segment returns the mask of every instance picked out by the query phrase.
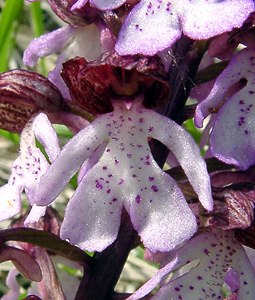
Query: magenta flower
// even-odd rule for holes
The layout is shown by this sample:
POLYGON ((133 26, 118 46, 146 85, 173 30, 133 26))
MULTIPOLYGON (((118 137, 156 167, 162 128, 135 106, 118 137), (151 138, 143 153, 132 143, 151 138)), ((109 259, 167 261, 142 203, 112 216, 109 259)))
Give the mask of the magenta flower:
POLYGON ((214 230, 216 231, 203 233, 193 238, 176 251, 177 258, 173 257, 173 253, 165 254, 161 254, 159 259, 163 267, 145 284, 140 288, 131 296, 126 300, 136 300, 140 299, 154 289, 161 282, 161 289, 150 299, 157 300, 161 300, 170 299, 175 300, 194 299, 198 300, 211 299, 224 299, 223 289, 230 295, 236 295, 238 300, 255 299, 255 289, 254 285, 255 275, 255 271, 242 245, 235 240, 233 232, 218 230, 214 230), (168 281, 162 278, 174 270, 174 275, 168 281))
POLYGON ((255 53, 254 49, 244 49, 234 56, 230 63, 217 79, 210 93, 205 100, 200 103, 197 107, 195 117, 195 122, 198 127, 202 127, 204 119, 211 113, 216 113, 212 127, 210 139, 211 151, 214 156, 223 161, 229 164, 233 164, 242 169, 246 169, 255 163, 255 142, 254 129, 255 125, 254 110, 254 95, 255 91, 254 86, 255 58, 255 53), (239 86, 240 80, 245 80, 245 84, 239 86))
POLYGON ((156 138, 166 145, 174 153, 187 175, 202 204, 206 209, 211 210, 213 205, 211 196, 210 183, 205 164, 192 137, 171 120, 143 107, 137 99, 130 108, 122 102, 114 102, 114 111, 99 117, 90 125, 78 133, 63 149, 46 174, 41 179, 34 200, 37 205, 47 205, 54 200, 70 179, 81 166, 86 159, 92 156, 97 147, 105 143, 105 148, 97 163, 91 167, 82 178, 77 189, 68 204, 61 230, 61 237, 90 251, 101 251, 111 244, 117 237, 122 209, 125 208, 129 214, 134 227, 140 236, 145 246, 153 252, 171 250, 194 234, 197 228, 196 220, 176 182, 159 168, 152 156, 148 143, 148 138, 156 138))
POLYGON ((36 138, 43 144, 51 162, 57 157, 59 151, 60 151, 56 134, 46 115, 41 113, 27 123, 21 134, 20 147, 20 154, 14 162, 12 166, 12 172, 7 184, 0 188, 1 205, 0 210, 0 220, 5 220, 19 213, 21 209, 21 194, 24 190, 32 207, 32 208, 26 220, 26 223, 35 222, 45 213, 46 207, 37 207, 32 201, 37 184, 40 178, 46 171, 49 165, 46 158, 36 146, 35 140, 36 138))
POLYGON ((201 0, 172 0, 168 1, 156 0, 142 0, 133 8, 122 26, 116 45, 116 50, 120 55, 135 54, 153 55, 160 51, 170 47, 181 37, 182 33, 192 39, 206 39, 241 26, 250 13, 255 9, 254 1, 250 0, 225 0, 219 1, 213 0, 209 1, 201 0))

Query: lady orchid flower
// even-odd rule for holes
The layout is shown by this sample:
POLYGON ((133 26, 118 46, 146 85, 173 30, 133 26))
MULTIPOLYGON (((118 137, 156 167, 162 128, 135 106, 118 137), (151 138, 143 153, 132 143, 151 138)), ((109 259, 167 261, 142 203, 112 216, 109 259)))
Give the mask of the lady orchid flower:
POLYGON ((137 300, 142 298, 155 288, 161 282, 161 289, 150 299, 157 300, 163 300, 168 299, 175 300, 194 299, 198 300, 211 299, 230 299, 224 297, 224 293, 233 296, 231 299, 236 299, 243 300, 255 298, 255 289, 253 283, 255 279, 255 271, 251 261, 249 259, 244 248, 234 237, 233 232, 227 231, 223 231, 218 229, 211 232, 205 232, 194 237, 184 245, 176 251, 175 256, 171 253, 156 255, 155 257, 163 266, 153 277, 126 300, 137 300), (174 274, 169 281, 164 277, 174 270, 174 274))
POLYGON ((250 13, 255 9, 254 1, 250 0, 225 0, 221 1, 213 0, 208 1, 202 0, 171 0, 167 1, 157 0, 141 0, 131 11, 125 21, 119 34, 115 49, 120 55, 135 54, 153 55, 158 52, 170 47, 184 34, 192 39, 206 39, 241 26, 250 13))
POLYGON ((195 125, 201 128, 204 120, 209 114, 216 113, 213 123, 210 138, 211 153, 219 159, 229 164, 233 164, 241 169, 246 169, 255 164, 255 141, 254 130, 255 126, 254 109, 254 95, 255 91, 254 86, 255 58, 255 50, 246 48, 233 57, 229 64, 217 79, 210 93, 197 107, 195 117, 195 125), (240 89, 239 83, 245 81, 240 89))
POLYGON ((21 209, 21 195, 24 190, 32 207, 32 208, 26 220, 26 223, 31 223, 39 220, 39 218, 45 214, 46 207, 40 207, 34 204, 32 201, 37 184, 40 178, 46 171, 49 165, 46 158, 36 146, 36 137, 44 147, 50 161, 53 161, 57 156, 60 150, 58 145, 58 141, 56 133, 46 115, 42 113, 40 113, 29 121, 21 133, 20 144, 20 154, 13 164, 11 174, 7 184, 1 187, 0 188, 1 205, 0 210, 0 220, 5 220, 19 213, 21 209))
POLYGON ((33 201, 38 205, 47 205, 52 202, 87 158, 89 158, 100 145, 106 143, 104 151, 98 161, 82 178, 75 193, 68 203, 60 234, 62 239, 69 239, 71 243, 78 244, 81 248, 91 251, 101 251, 111 244, 117 237, 122 209, 126 209, 130 216, 133 226, 140 236, 145 246, 153 252, 158 251, 169 251, 193 235, 197 228, 196 220, 176 182, 159 168, 152 156, 147 139, 154 138, 162 142, 174 153, 187 175, 202 204, 206 209, 211 210, 213 205, 211 197, 210 185, 205 163, 201 157, 198 148, 190 135, 177 124, 151 110, 144 108, 140 99, 130 103, 113 101, 114 111, 99 117, 87 127, 74 136, 65 146, 40 181, 33 201))

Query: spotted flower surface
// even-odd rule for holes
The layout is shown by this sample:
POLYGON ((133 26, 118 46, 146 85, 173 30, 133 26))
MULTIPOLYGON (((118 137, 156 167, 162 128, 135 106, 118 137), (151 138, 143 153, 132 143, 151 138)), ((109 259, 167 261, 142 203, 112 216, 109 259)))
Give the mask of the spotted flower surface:
POLYGON ((193 39, 207 39, 211 37, 227 31, 231 31, 233 28, 240 27, 247 17, 255 9, 253 0, 224 0, 220 1, 216 0, 172 0, 168 1, 156 0, 142 0, 133 8, 124 23, 121 29, 116 46, 116 51, 121 55, 134 54, 138 53, 148 55, 153 55, 160 51, 172 46, 175 42, 183 34, 193 39))
POLYGON ((33 206, 26 220, 27 223, 37 221, 45 212, 46 207, 39 207, 33 204, 31 201, 33 197, 38 180, 46 171, 49 165, 45 157, 36 146, 35 137, 39 140, 45 148, 51 162, 54 160, 60 151, 56 134, 46 115, 42 113, 40 113, 26 125, 21 134, 20 147, 20 154, 13 164, 12 167, 12 172, 7 184, 0 188, 0 196, 1 200, 0 213, 0 220, 4 220, 9 218, 20 212, 21 208, 21 194, 24 190, 29 200, 33 206))
POLYGON ((81 179, 77 189, 68 204, 61 230, 61 238, 70 240, 70 242, 90 251, 102 251, 116 239, 120 223, 121 212, 124 207, 129 214, 133 225, 140 236, 145 246, 153 252, 158 251, 169 251, 193 235, 197 227, 196 220, 175 181, 161 170, 153 159, 148 143, 148 137, 156 138, 166 145, 175 155, 185 171, 202 204, 206 209, 211 210, 213 205, 211 197, 209 178, 206 170, 206 166, 193 139, 181 127, 170 120, 150 110, 144 108, 140 101, 136 100, 129 109, 122 101, 114 103, 114 111, 99 117, 87 127, 79 132, 63 149, 46 174, 42 177, 34 199, 37 205, 48 205, 56 197, 87 158, 93 156, 95 149, 102 144, 106 144, 104 151, 97 163, 93 165, 81 179))
POLYGON ((244 49, 234 56, 230 63, 217 79, 210 93, 205 100, 200 103, 197 107, 195 117, 195 122, 198 127, 202 127, 204 119, 211 113, 216 113, 210 138, 211 151, 214 156, 227 163, 233 164, 242 169, 246 169, 255 163, 255 138, 254 134, 255 130, 254 99, 255 87, 254 89, 255 57, 255 53, 254 49, 244 49), (240 80, 245 81, 242 88, 235 90, 240 80))
POLYGON ((234 238, 232 232, 222 231, 215 231, 201 234, 193 238, 177 251, 179 260, 175 267, 178 268, 188 263, 195 262, 196 266, 191 268, 190 271, 182 273, 180 271, 179 277, 173 279, 166 283, 152 299, 155 300, 163 300, 168 299, 179 300, 198 299, 196 300, 213 299, 223 299, 222 287, 224 283, 228 286, 230 294, 236 293, 238 300, 255 299, 255 288, 254 284, 255 276, 255 272, 252 265, 247 256, 244 249, 234 238))

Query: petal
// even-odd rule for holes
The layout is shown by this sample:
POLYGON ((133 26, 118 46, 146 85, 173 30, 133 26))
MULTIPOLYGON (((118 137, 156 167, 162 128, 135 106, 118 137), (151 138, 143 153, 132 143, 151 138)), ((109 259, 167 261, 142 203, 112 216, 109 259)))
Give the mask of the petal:
POLYGON ((249 75, 248 70, 252 67, 251 63, 254 58, 254 49, 244 49, 237 54, 233 58, 229 64, 216 80, 214 85, 210 93, 205 100, 198 104, 195 115, 195 123, 197 127, 202 127, 204 119, 212 112, 218 110, 223 101, 228 95, 229 90, 239 81, 243 78, 245 78, 249 75))
POLYGON ((5 220, 12 217, 21 211, 21 197, 20 199, 21 194, 21 188, 17 186, 8 184, 4 185, 5 186, 0 187, 0 197, 1 201, 0 202, 1 203, 0 208, 0 221, 5 220))
POLYGON ((75 3, 71 6, 70 10, 71 8, 71 11, 78 9, 80 9, 84 6, 85 6, 88 1, 89 0, 76 0, 76 1, 73 2, 75 3))
POLYGON ((117 8, 124 4, 127 1, 125 0, 90 0, 91 7, 92 5, 100 10, 112 10, 117 8))
POLYGON ((224 278, 224 280, 231 292, 237 292, 239 290, 240 286, 240 280, 238 272, 233 269, 234 268, 229 268, 229 269, 226 274, 224 278))
POLYGON ((9 288, 10 290, 7 294, 2 297, 2 300, 11 300, 18 299, 18 298, 20 294, 20 287, 16 279, 16 277, 19 273, 16 268, 13 268, 8 274, 6 280, 6 284, 9 288))
POLYGON ((85 161, 81 167, 81 168, 78 175, 78 183, 81 182, 82 179, 91 168, 98 162, 104 151, 107 144, 108 143, 104 143, 98 147, 90 157, 85 161))
POLYGON ((76 244, 81 248, 90 251, 102 251, 116 239, 120 223, 121 210, 123 202, 119 188, 118 183, 112 182, 110 190, 106 187, 107 183, 103 180, 96 180, 100 176, 105 176, 102 173, 102 164, 104 164, 103 158, 88 174, 84 176, 74 195, 68 203, 60 235, 62 239, 68 239, 72 244, 76 244))
POLYGON ((170 2, 171 1, 155 1, 143 0, 135 6, 128 16, 123 25, 119 34, 115 49, 120 55, 135 54, 153 55, 160 51, 161 51, 170 46, 181 36, 181 32, 178 17, 170 2))
POLYGON ((183 30, 184 34, 188 36, 193 39, 207 39, 211 37, 236 28, 241 27, 244 21, 255 8, 253 0, 239 1, 241 0, 226 0, 220 1, 214 0, 208 1, 202 0, 190 1, 184 0, 186 1, 179 1, 183 4, 179 6, 179 10, 181 7, 180 16, 183 30))
POLYGON ((130 208, 127 207, 133 224, 135 229, 141 237, 144 246, 152 252, 160 251, 161 252, 171 251, 183 242, 191 237, 197 231, 197 224, 196 219, 188 205, 182 193, 173 179, 162 171, 157 165, 155 161, 151 157, 151 165, 149 169, 145 169, 143 174, 139 174, 139 179, 142 183, 141 186, 143 190, 141 191, 139 186, 133 186, 133 193, 137 195, 130 204, 130 208), (137 199, 140 194, 139 201, 137 199))
POLYGON ((199 264, 184 275, 170 282, 160 289, 160 291, 151 299, 164 300, 170 298, 174 300, 183 299, 219 299, 216 297, 222 297, 222 286, 224 283, 225 276, 232 265, 239 274, 240 278, 240 288, 238 292, 238 299, 242 300, 255 298, 255 288, 253 283, 255 278, 255 272, 243 248, 238 242, 233 239, 233 235, 231 232, 217 231, 214 233, 207 233, 201 234, 194 238, 181 248, 178 252, 180 259, 177 266, 199 259, 199 264))
POLYGON ((253 109, 254 95, 255 91, 253 79, 253 73, 255 69, 255 53, 254 49, 244 49, 237 54, 226 68, 217 79, 213 88, 208 96, 203 102, 198 105, 196 112, 195 121, 198 126, 202 125, 204 118, 213 110, 219 109, 220 104, 222 106, 215 120, 213 129, 211 135, 211 150, 212 154, 221 160, 229 164, 233 164, 242 169, 246 169, 250 166, 254 164, 255 160, 254 152, 255 148, 254 137, 252 136, 255 127, 253 109), (235 89, 240 79, 246 79, 247 83, 241 90, 237 91, 235 89), (225 104, 220 103, 227 97, 229 98, 225 104), (232 97, 228 95, 232 89, 232 97), (238 136, 238 143, 235 141, 238 136))
POLYGON ((34 133, 35 136, 44 147, 47 154, 48 155, 51 162, 55 160, 60 151, 60 147, 59 147, 57 134, 49 120, 46 114, 40 113, 35 118, 33 122, 32 129, 34 133))
POLYGON ((140 299, 151 292, 160 282, 164 276, 170 273, 174 268, 178 260, 178 258, 176 257, 167 264, 167 265, 162 268, 147 282, 134 293, 129 297, 125 300, 138 300, 140 299))
POLYGON ((105 116, 102 116, 92 123, 87 127, 82 130, 77 134, 65 145, 55 161, 51 165, 45 175, 41 178, 38 189, 34 198, 35 203, 38 205, 47 205, 55 199, 58 194, 62 191, 65 186, 82 164, 94 151, 99 145, 103 143, 107 135, 105 127, 105 116))
POLYGON ((214 156, 226 163, 235 165, 244 170, 255 164, 255 127, 254 100, 254 96, 248 93, 251 89, 255 90, 253 86, 247 84, 247 86, 241 91, 228 100, 228 101, 221 109, 216 117, 210 140, 211 146, 211 151, 214 156))
POLYGON ((171 120, 152 111, 148 111, 147 119, 150 120, 147 126, 153 129, 150 133, 150 136, 158 140, 167 146, 173 153, 176 157, 180 164, 184 170, 190 182, 198 196, 201 203, 207 210, 212 210, 213 206, 213 202, 211 194, 211 190, 210 179, 207 170, 205 162, 201 156, 199 149, 194 140, 183 128, 171 120))
POLYGON ((75 29, 71 26, 68 25, 51 32, 43 35, 35 39, 31 42, 26 50, 25 50, 23 58, 24 64, 31 67, 35 66, 39 58, 49 55, 53 53, 56 53, 60 51, 69 43, 75 29))
POLYGON ((39 221, 40 218, 45 215, 45 214, 47 207, 45 206, 42 207, 42 206, 33 205, 30 212, 29 213, 24 222, 24 225, 27 226, 27 225, 32 224, 39 221))

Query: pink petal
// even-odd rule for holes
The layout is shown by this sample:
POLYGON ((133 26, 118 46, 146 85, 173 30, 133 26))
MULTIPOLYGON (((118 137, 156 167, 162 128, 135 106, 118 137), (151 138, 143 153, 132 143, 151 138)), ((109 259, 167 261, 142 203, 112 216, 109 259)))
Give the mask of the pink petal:
POLYGON ((132 188, 133 199, 131 199, 130 207, 126 207, 130 213, 131 219, 135 229, 141 237, 144 246, 152 252, 160 251, 162 252, 171 251, 183 242, 188 239, 196 232, 197 228, 196 219, 189 207, 183 195, 179 189, 175 181, 168 175, 162 172, 162 171, 151 158, 152 167, 144 172, 143 177, 140 173, 139 177, 143 183, 142 187, 148 188, 141 192, 139 185, 132 185, 133 189, 132 188), (141 195, 138 202, 137 199, 137 195, 141 195), (154 178, 152 182, 150 178, 154 178))
POLYGON ((210 93, 205 100, 200 103, 197 107, 195 115, 195 122, 196 126, 201 127, 203 126, 203 122, 206 117, 213 111, 217 111, 222 103, 226 96, 228 96, 228 91, 240 80, 247 77, 247 69, 250 68, 250 57, 252 57, 254 53, 254 49, 240 51, 236 56, 235 55, 229 64, 216 80, 214 85, 210 93))
POLYGON ((60 148, 58 142, 58 138, 56 132, 51 123, 45 114, 41 113, 36 116, 36 117, 33 122, 32 128, 33 131, 35 136, 38 140, 44 147, 47 154, 48 155, 51 162, 55 160, 60 151, 60 148))
POLYGON ((18 299, 18 298, 20 294, 20 287, 16 279, 16 277, 19 273, 16 268, 13 268, 8 274, 6 280, 6 284, 9 288, 10 289, 8 293, 1 298, 3 300, 14 300, 18 299))
POLYGON ((77 134, 65 145, 55 161, 52 164, 49 168, 45 176, 42 176, 38 189, 34 198, 35 203, 38 205, 47 205, 55 199, 82 164, 106 138, 107 134, 105 128, 104 115, 100 118, 96 119, 96 121, 92 123, 77 134))
POLYGON ((228 273, 229 267, 233 267, 239 274, 240 278, 240 288, 238 292, 238 299, 242 300, 249 299, 255 299, 255 285, 254 287, 255 273, 243 248, 238 242, 234 240, 232 232, 217 231, 214 233, 208 233, 201 234, 194 238, 182 247, 178 252, 179 261, 176 267, 198 259, 199 263, 196 267, 192 268, 189 272, 175 279, 162 287, 159 291, 152 299, 159 300, 171 299, 175 300, 184 299, 219 299, 216 297, 222 297, 222 286, 224 282, 225 275, 228 273))
POLYGON ((74 195, 68 203, 60 235, 62 239, 67 239, 73 244, 77 245, 81 248, 90 251, 102 251, 116 239, 120 223, 120 217, 123 204, 123 196, 117 183, 113 178, 110 187, 106 188, 106 178, 110 179, 112 178, 107 176, 112 174, 109 168, 105 171, 103 170, 105 161, 102 158, 99 163, 94 167, 92 168, 88 174, 84 176, 81 182, 76 190, 74 195))
POLYGON ((177 257, 176 257, 167 264, 167 265, 162 268, 147 282, 134 293, 129 297, 125 300, 136 300, 140 299, 148 294, 159 284, 163 277, 171 272, 174 268, 177 263, 178 259, 177 257))
POLYGON ((182 9, 179 13, 181 20, 183 33, 193 39, 207 39, 211 37, 233 29, 241 27, 244 21, 255 8, 253 0, 247 0, 243 1, 237 0, 209 1, 201 0, 194 1, 179 1, 184 3, 180 8, 182 9))
POLYGON ((228 101, 221 109, 217 115, 211 135, 211 151, 214 156, 226 163, 235 165, 241 169, 246 169, 255 164, 255 134, 254 130, 255 126, 254 103, 254 96, 249 94, 249 90, 254 87, 247 84, 247 86, 241 91, 228 100, 228 101))
POLYGON ((45 206, 38 206, 34 204, 31 209, 29 213, 24 222, 24 224, 25 226, 31 224, 32 224, 39 221, 39 219, 45 215, 47 207, 45 206))
POLYGON ((253 49, 244 49, 237 54, 226 68, 217 79, 213 88, 207 98, 197 106, 195 120, 197 126, 202 126, 203 120, 212 110, 220 110, 216 117, 211 135, 211 151, 214 156, 227 163, 235 165, 242 169, 246 169, 250 166, 254 164, 255 160, 254 152, 255 148, 255 144, 253 135, 255 123, 253 111, 255 89, 254 88, 253 73, 255 69, 255 53, 253 49), (241 79, 246 79, 247 83, 242 89, 234 90, 241 79), (226 97, 230 98, 223 105, 222 103, 226 97), (238 137, 238 143, 235 141, 238 137))
POLYGON ((117 8, 123 5, 126 1, 127 0, 90 0, 91 7, 92 5, 100 10, 112 10, 117 8))
POLYGON ((35 39, 31 42, 26 50, 25 49, 23 60, 25 65, 32 67, 35 66, 39 58, 42 57, 58 52, 64 48, 70 41, 71 38, 73 34, 74 28, 68 25, 66 26, 58 29, 52 32, 48 33, 45 34, 35 39))
POLYGON ((87 4, 88 0, 75 0, 73 5, 72 5, 70 9, 72 10, 70 11, 73 11, 77 9, 80 9, 87 4))
POLYGON ((119 34, 115 49, 120 55, 135 54, 153 55, 162 50, 170 46, 181 36, 181 32, 177 14, 169 1, 155 1, 143 0, 135 6, 128 16, 123 25, 119 34))
POLYGON ((150 126, 154 127, 150 135, 152 137, 158 140, 167 146, 173 153, 176 157, 180 164, 184 170, 189 180, 198 196, 201 203, 207 210, 212 210, 213 206, 213 202, 211 192, 210 179, 207 170, 205 162, 201 156, 200 151, 193 138, 180 126, 171 120, 167 118, 152 112, 150 112, 150 126))
POLYGON ((8 183, 0 188, 0 196, 1 200, 0 213, 0 221, 5 220, 12 217, 21 211, 21 200, 20 196, 22 187, 12 185, 8 183))

